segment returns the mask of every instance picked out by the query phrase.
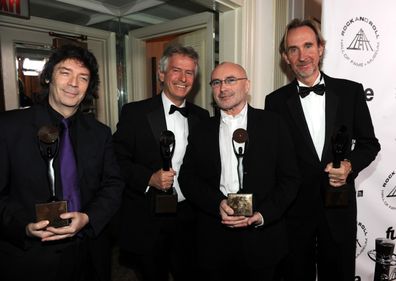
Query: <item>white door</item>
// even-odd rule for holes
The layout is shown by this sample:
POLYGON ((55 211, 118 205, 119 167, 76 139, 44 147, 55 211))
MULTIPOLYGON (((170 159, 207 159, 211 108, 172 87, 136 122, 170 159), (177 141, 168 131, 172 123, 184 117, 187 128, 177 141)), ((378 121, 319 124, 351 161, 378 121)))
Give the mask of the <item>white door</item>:
POLYGON ((191 46, 196 50, 199 55, 199 67, 200 71, 199 80, 199 84, 198 93, 193 93, 193 99, 188 99, 192 102, 211 111, 212 109, 211 103, 212 99, 210 87, 208 88, 210 77, 206 74, 210 74, 213 67, 213 62, 210 57, 207 57, 207 45, 205 41, 206 35, 206 29, 198 29, 198 30, 185 34, 178 36, 176 40, 174 40, 178 42, 185 46, 191 46), (206 65, 209 64, 209 67, 206 65))
POLYGON ((182 18, 167 22, 138 29, 129 32, 129 40, 130 42, 128 50, 130 58, 127 64, 127 81, 129 96, 129 101, 133 101, 145 99, 148 91, 146 82, 149 78, 147 75, 147 68, 145 48, 145 41, 170 35, 178 35, 177 41, 187 46, 192 46, 198 53, 200 57, 199 61, 200 69, 200 88, 194 99, 194 103, 212 112, 212 103, 211 90, 209 84, 210 78, 210 74, 214 66, 214 17, 212 13, 205 12, 191 16, 182 18))

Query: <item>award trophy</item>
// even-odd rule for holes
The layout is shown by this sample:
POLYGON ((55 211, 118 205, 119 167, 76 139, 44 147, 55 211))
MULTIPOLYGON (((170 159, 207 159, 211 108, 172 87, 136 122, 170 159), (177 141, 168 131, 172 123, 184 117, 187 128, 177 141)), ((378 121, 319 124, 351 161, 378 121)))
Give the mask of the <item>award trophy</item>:
POLYGON ((235 216, 253 216, 253 194, 242 193, 243 187, 243 174, 244 174, 242 162, 245 155, 248 143, 248 132, 244 129, 240 128, 235 130, 233 134, 232 141, 234 152, 237 158, 238 163, 237 167, 239 184, 239 193, 228 193, 227 203, 234 211, 235 216), (239 144, 245 144, 244 149, 240 146, 236 149, 235 142, 239 144))
POLYGON ((65 226, 69 224, 69 220, 60 218, 60 214, 67 212, 67 201, 58 201, 56 196, 55 181, 55 175, 53 165, 53 161, 58 152, 59 140, 59 131, 57 127, 53 126, 42 126, 38 132, 39 146, 41 154, 47 164, 48 169, 47 174, 49 182, 50 190, 50 197, 47 203, 40 203, 35 205, 36 213, 36 218, 37 222, 43 220, 48 220, 49 222, 48 226, 58 227, 65 226))
MULTIPOLYGON (((333 162, 333 168, 340 168, 340 162, 345 159, 349 148, 349 138, 347 133, 347 129, 345 126, 341 126, 339 130, 332 137, 333 162)), ((338 187, 327 186, 325 193, 325 206, 331 208, 344 207, 348 207, 348 184, 338 187)))
MULTIPOLYGON (((175 214, 177 210, 177 205, 178 199, 177 194, 173 186, 166 191, 159 191, 154 194, 154 212, 158 215, 175 214)), ((172 131, 166 130, 161 133, 160 139, 160 150, 161 156, 163 163, 163 171, 169 171, 172 165, 172 157, 174 152, 175 144, 175 137, 172 131)))
POLYGON ((374 281, 395 280, 394 271, 390 275, 390 267, 396 265, 396 255, 393 253, 395 245, 393 241, 389 239, 383 238, 377 238, 375 241, 375 250, 368 251, 368 257, 376 263, 375 266, 374 281))

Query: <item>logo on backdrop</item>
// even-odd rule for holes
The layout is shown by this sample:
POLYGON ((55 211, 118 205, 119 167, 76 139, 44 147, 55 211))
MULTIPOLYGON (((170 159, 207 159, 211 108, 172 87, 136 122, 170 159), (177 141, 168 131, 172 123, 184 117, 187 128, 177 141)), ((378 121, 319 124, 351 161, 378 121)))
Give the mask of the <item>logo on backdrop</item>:
POLYGON ((365 225, 361 222, 358 222, 357 224, 357 228, 356 247, 356 258, 365 250, 368 242, 367 234, 367 230, 365 225))
POLYGON ((389 173, 389 174, 382 185, 381 196, 382 200, 385 205, 386 206, 391 209, 394 210, 396 209, 396 176, 395 178, 396 172, 394 171, 393 171, 389 173))
POLYGON ((395 229, 391 226, 387 228, 386 233, 386 238, 391 240, 395 240, 396 238, 395 233, 395 229))
POLYGON ((378 54, 380 46, 379 36, 380 37, 378 29, 374 22, 367 17, 357 16, 346 21, 341 32, 341 51, 344 58, 356 67, 365 67, 374 61, 378 54))

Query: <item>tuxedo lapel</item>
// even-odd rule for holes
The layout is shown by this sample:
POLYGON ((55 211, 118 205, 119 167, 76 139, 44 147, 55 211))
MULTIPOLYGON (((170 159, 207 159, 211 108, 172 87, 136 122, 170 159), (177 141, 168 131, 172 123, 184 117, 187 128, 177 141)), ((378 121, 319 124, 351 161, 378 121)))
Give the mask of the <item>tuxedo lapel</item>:
POLYGON ((313 142, 310 133, 305 117, 299 96, 297 92, 296 79, 291 85, 290 91, 290 95, 287 101, 287 103, 290 113, 292 116, 302 137, 303 137, 305 143, 309 146, 310 150, 314 156, 319 162, 319 158, 318 156, 313 142))
MULTIPOLYGON (((47 107, 43 105, 32 106, 31 126, 32 124, 31 139, 33 140, 37 140, 37 152, 38 150, 41 155, 40 142, 38 139, 38 132, 42 126, 50 126, 55 125, 57 124, 53 124, 53 121, 50 116, 49 111, 47 107)), ((59 145, 59 140, 58 143, 59 145)))
POLYGON ((38 132, 38 131, 42 126, 47 125, 52 125, 51 119, 48 111, 46 107, 41 105, 33 107, 33 113, 32 124, 34 128, 34 132, 38 132))
POLYGON ((191 128, 199 122, 199 118, 198 117, 195 113, 192 106, 189 102, 186 102, 186 107, 188 111, 188 126, 190 131, 191 129, 191 128))
POLYGON ((331 152, 331 138, 334 132, 334 129, 338 104, 338 98, 333 89, 334 88, 331 82, 327 76, 325 76, 325 80, 326 90, 325 94, 326 102, 325 123, 326 121, 325 128, 325 140, 323 152, 321 160, 326 162, 330 156, 325 154, 328 152, 331 152))
MULTIPOLYGON (((221 165, 220 151, 219 142, 220 118, 220 114, 217 116, 212 117, 209 124, 210 124, 209 130, 207 136, 202 136, 202 138, 212 138, 211 144, 207 149, 210 158, 213 157, 213 162, 215 166, 215 174, 219 176, 218 181, 220 185, 221 165)), ((201 156, 204 158, 207 156, 203 155, 201 156)))
MULTIPOLYGON (((248 140, 246 144, 245 145, 245 155, 242 161, 243 167, 243 183, 246 183, 246 177, 249 177, 249 169, 251 161, 250 161, 252 153, 258 152, 257 151, 257 146, 256 148, 252 147, 256 144, 252 143, 258 138, 256 138, 257 134, 260 130, 260 129, 256 127, 260 124, 257 120, 255 109, 248 105, 247 116, 247 124, 248 140)), ((252 187, 245 184, 243 185, 244 191, 242 192, 249 192, 249 187, 252 187)))
POLYGON ((152 109, 147 115, 148 121, 150 125, 151 130, 156 141, 157 142, 159 143, 159 139, 162 132, 167 129, 166 124, 165 113, 163 107, 161 96, 160 94, 152 99, 153 103, 152 109))
POLYGON ((93 130, 92 130, 84 116, 79 116, 76 119, 77 130, 76 137, 76 144, 77 148, 75 149, 76 153, 75 157, 77 161, 78 177, 80 182, 83 176, 84 172, 84 166, 90 165, 89 160, 96 155, 96 146, 94 145, 94 141, 96 137, 93 130))

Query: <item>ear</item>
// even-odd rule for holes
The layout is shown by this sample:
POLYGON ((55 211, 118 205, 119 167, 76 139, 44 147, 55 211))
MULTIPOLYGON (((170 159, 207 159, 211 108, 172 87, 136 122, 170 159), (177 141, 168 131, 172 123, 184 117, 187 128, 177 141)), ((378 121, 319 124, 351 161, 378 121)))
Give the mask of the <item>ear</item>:
POLYGON ((250 88, 250 80, 246 80, 245 83, 245 92, 248 93, 250 88))
POLYGON ((287 53, 282 53, 282 56, 285 61, 289 66, 290 64, 290 62, 286 54, 287 53))
POLYGON ((324 46, 321 44, 320 44, 318 49, 319 51, 319 57, 322 57, 323 55, 324 50, 324 46))
POLYGON ((160 81, 160 82, 164 82, 164 79, 165 73, 160 71, 159 69, 158 72, 158 77, 160 81))

